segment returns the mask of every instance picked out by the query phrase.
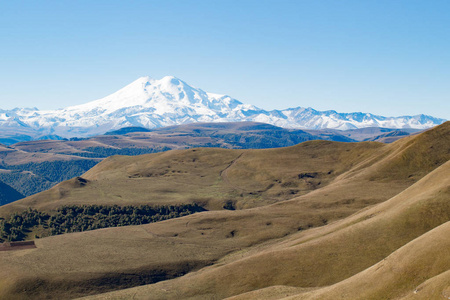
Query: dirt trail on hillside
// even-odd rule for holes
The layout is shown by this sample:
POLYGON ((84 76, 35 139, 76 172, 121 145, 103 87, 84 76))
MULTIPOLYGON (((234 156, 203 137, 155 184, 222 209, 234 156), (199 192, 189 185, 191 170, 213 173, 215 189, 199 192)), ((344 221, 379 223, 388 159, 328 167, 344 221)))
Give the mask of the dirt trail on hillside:
POLYGON ((220 172, 220 175, 223 181, 231 187, 245 192, 250 192, 246 190, 231 183, 228 177, 228 170, 241 158, 244 153, 240 153, 234 160, 233 159, 230 163, 225 169, 220 172))

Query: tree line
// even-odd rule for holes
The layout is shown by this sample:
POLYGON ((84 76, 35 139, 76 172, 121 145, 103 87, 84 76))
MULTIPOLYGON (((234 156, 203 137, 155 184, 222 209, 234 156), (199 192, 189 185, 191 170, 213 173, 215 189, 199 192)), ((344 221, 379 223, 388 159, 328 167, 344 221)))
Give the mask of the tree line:
POLYGON ((126 206, 84 205, 80 206, 72 205, 64 206, 51 213, 41 212, 35 209, 29 209, 20 213, 15 213, 4 219, 0 219, 0 242, 11 241, 20 241, 30 238, 36 238, 67 233, 85 231, 103 228, 133 225, 139 225, 151 223, 192 214, 206 210, 197 204, 179 204, 181 205, 157 206, 144 205, 134 206, 126 206))
POLYGON ((57 161, 31 162, 26 164, 16 165, 2 165, 1 168, 11 170, 11 172, 0 172, 0 180, 12 187, 24 195, 28 196, 48 189, 60 182, 74 177, 79 176, 97 164, 100 160, 81 159, 76 160, 64 161, 57 161))
MULTIPOLYGON (((82 150, 86 152, 72 153, 69 155, 73 155, 88 158, 105 158, 114 155, 123 155, 134 156, 138 155, 154 153, 167 151, 173 149, 166 146, 157 146, 150 148, 124 148, 116 149, 118 148, 98 147, 87 147, 82 150)), ((60 153, 63 154, 68 154, 66 153, 60 153)))

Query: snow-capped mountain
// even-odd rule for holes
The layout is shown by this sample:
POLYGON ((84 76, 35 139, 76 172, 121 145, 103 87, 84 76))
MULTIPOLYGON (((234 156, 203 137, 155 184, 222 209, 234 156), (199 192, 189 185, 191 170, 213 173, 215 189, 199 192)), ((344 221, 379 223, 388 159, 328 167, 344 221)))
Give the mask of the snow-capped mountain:
POLYGON ((331 128, 344 130, 367 127, 410 128, 425 129, 442 123, 446 120, 424 115, 395 117, 388 117, 378 116, 367 113, 338 113, 334 111, 317 111, 311 108, 304 108, 300 107, 281 110, 266 111, 252 105, 244 104, 228 96, 209 93, 189 85, 176 77, 167 76, 159 80, 152 79, 148 77, 142 77, 116 92, 104 98, 84 104, 57 110, 40 111, 36 108, 5 110, 0 110, 0 136, 9 135, 13 132, 32 135, 34 139, 39 136, 54 135, 65 137, 83 137, 101 134, 111 130, 129 126, 138 126, 150 128, 196 122, 217 122, 254 121, 267 123, 286 128, 315 129, 331 128))

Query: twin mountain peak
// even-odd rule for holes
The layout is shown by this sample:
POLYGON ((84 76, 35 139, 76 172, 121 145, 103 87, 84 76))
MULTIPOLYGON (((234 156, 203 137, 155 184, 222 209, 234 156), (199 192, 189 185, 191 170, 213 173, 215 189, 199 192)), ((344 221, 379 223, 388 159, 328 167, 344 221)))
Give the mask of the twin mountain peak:
POLYGON ((424 115, 393 117, 387 117, 379 116, 368 113, 338 113, 334 111, 317 111, 311 108, 298 107, 279 110, 266 111, 255 106, 243 103, 226 95, 221 95, 207 92, 191 86, 182 80, 172 76, 166 76, 159 80, 148 77, 142 77, 107 97, 80 105, 68 107, 64 109, 41 111, 35 108, 27 109, 0 110, 0 129, 9 132, 20 132, 36 137, 46 135, 57 135, 63 137, 85 137, 104 133, 111 130, 131 126, 153 128, 197 122, 233 122, 250 121, 266 123, 285 128, 314 129, 337 129, 344 130, 369 127, 404 128, 426 129, 442 123, 446 120, 424 115))

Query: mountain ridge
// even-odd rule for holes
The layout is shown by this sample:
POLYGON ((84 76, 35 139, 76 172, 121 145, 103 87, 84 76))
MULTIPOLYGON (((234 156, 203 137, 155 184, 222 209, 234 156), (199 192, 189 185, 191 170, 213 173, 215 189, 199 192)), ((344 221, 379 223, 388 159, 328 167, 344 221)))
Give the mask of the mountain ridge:
POLYGON ((311 108, 299 107, 268 111, 249 104, 245 104, 229 96, 206 92, 201 89, 193 87, 182 80, 171 75, 158 80, 147 77, 141 77, 109 96, 83 104, 68 107, 56 110, 45 110, 41 111, 35 108, 18 108, 10 110, 0 110, 0 128, 2 132, 0 138, 7 138, 19 133, 28 133, 36 138, 43 136, 80 137, 86 137, 101 134, 124 127, 136 126, 148 128, 152 128, 198 122, 229 122, 250 121, 266 123, 285 128, 312 129, 336 129, 343 130, 370 127, 383 127, 400 129, 405 128, 425 129, 441 124, 446 120, 425 115, 390 117, 379 116, 369 113, 354 112, 350 113, 338 113, 334 110, 318 111, 311 108))

